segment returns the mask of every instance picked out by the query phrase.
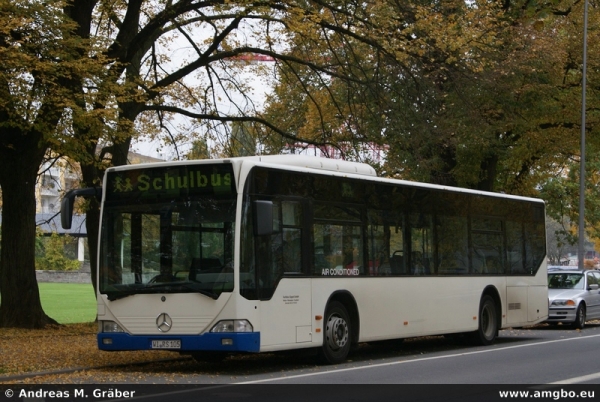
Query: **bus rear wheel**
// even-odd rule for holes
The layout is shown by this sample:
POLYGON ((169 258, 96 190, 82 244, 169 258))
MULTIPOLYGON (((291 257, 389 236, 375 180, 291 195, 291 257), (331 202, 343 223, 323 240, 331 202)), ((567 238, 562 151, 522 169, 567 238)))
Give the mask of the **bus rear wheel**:
POLYGON ((343 304, 339 302, 332 302, 327 306, 325 317, 324 340, 319 354, 320 360, 327 364, 339 364, 346 360, 349 353, 352 341, 351 336, 351 324, 347 310, 343 304))
POLYGON ((479 319, 478 330, 472 334, 474 343, 481 345, 489 345, 494 343, 499 329, 498 326, 498 315, 496 307, 496 304, 491 296, 486 295, 481 299, 479 311, 479 319))

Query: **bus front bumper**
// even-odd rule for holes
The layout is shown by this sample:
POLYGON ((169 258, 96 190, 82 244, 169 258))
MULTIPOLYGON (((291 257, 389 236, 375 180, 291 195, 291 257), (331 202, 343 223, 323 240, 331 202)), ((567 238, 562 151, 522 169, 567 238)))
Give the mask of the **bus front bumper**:
POLYGON ((258 352, 260 347, 260 332, 230 333, 207 333, 199 335, 132 335, 125 333, 97 333, 98 348, 101 350, 112 351, 153 350, 168 350, 185 352, 198 351, 248 352, 258 352))

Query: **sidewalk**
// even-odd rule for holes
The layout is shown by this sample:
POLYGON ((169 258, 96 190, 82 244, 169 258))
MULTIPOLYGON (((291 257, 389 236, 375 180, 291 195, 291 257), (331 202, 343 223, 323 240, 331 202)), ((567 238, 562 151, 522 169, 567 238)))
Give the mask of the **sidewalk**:
POLYGON ((138 364, 183 358, 178 352, 165 351, 104 352, 98 349, 96 342, 97 325, 93 323, 86 324, 71 324, 39 330, 33 330, 6 328, 0 328, 0 382, 9 381, 15 381, 51 373, 58 374, 98 368, 138 364))

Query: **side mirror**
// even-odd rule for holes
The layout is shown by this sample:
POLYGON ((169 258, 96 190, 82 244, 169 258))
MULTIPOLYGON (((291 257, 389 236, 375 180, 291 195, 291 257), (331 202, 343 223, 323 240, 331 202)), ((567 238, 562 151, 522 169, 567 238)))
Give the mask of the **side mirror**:
POLYGON ((254 229, 254 235, 259 236, 271 235, 273 232, 273 205, 272 201, 260 200, 256 200, 254 203, 254 219, 253 223, 254 229))
POLYGON ((74 199, 78 196, 82 196, 87 198, 95 196, 99 200, 101 200, 102 193, 100 188, 85 188, 81 189, 77 189, 71 190, 65 194, 61 202, 61 224, 64 229, 70 229, 72 224, 72 217, 74 205, 74 199))
POLYGON ((70 192, 64 196, 61 202, 61 224, 63 229, 71 229, 72 223, 72 217, 74 201, 74 197, 69 197, 70 192))
POLYGON ((597 290, 599 289, 599 285, 597 284, 591 284, 589 285, 588 286, 588 290, 597 290))

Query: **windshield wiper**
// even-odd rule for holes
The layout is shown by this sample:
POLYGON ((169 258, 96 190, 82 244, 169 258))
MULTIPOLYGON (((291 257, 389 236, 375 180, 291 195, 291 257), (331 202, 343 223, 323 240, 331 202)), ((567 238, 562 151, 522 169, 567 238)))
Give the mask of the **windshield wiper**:
POLYGON ((150 288, 151 289, 160 289, 171 290, 174 288, 182 288, 190 290, 210 297, 214 299, 218 299, 218 295, 213 292, 200 288, 197 283, 193 282, 165 282, 163 283, 158 283, 147 286, 146 285, 146 289, 150 288))
POLYGON ((142 294, 159 293, 162 291, 173 291, 179 289, 184 289, 199 293, 216 300, 219 296, 213 292, 200 288, 193 283, 185 282, 168 282, 164 283, 157 283, 129 290, 113 292, 106 292, 109 301, 113 301, 137 294, 142 294))
POLYGON ((203 289, 201 289, 196 285, 192 282, 193 283, 187 282, 181 282, 183 283, 178 283, 177 285, 182 287, 204 295, 212 298, 216 300, 218 298, 218 294, 214 293, 214 292, 203 289))
POLYGON ((106 293, 108 301, 113 301, 131 296, 139 293, 137 292, 130 291, 128 292, 114 292, 106 293))

